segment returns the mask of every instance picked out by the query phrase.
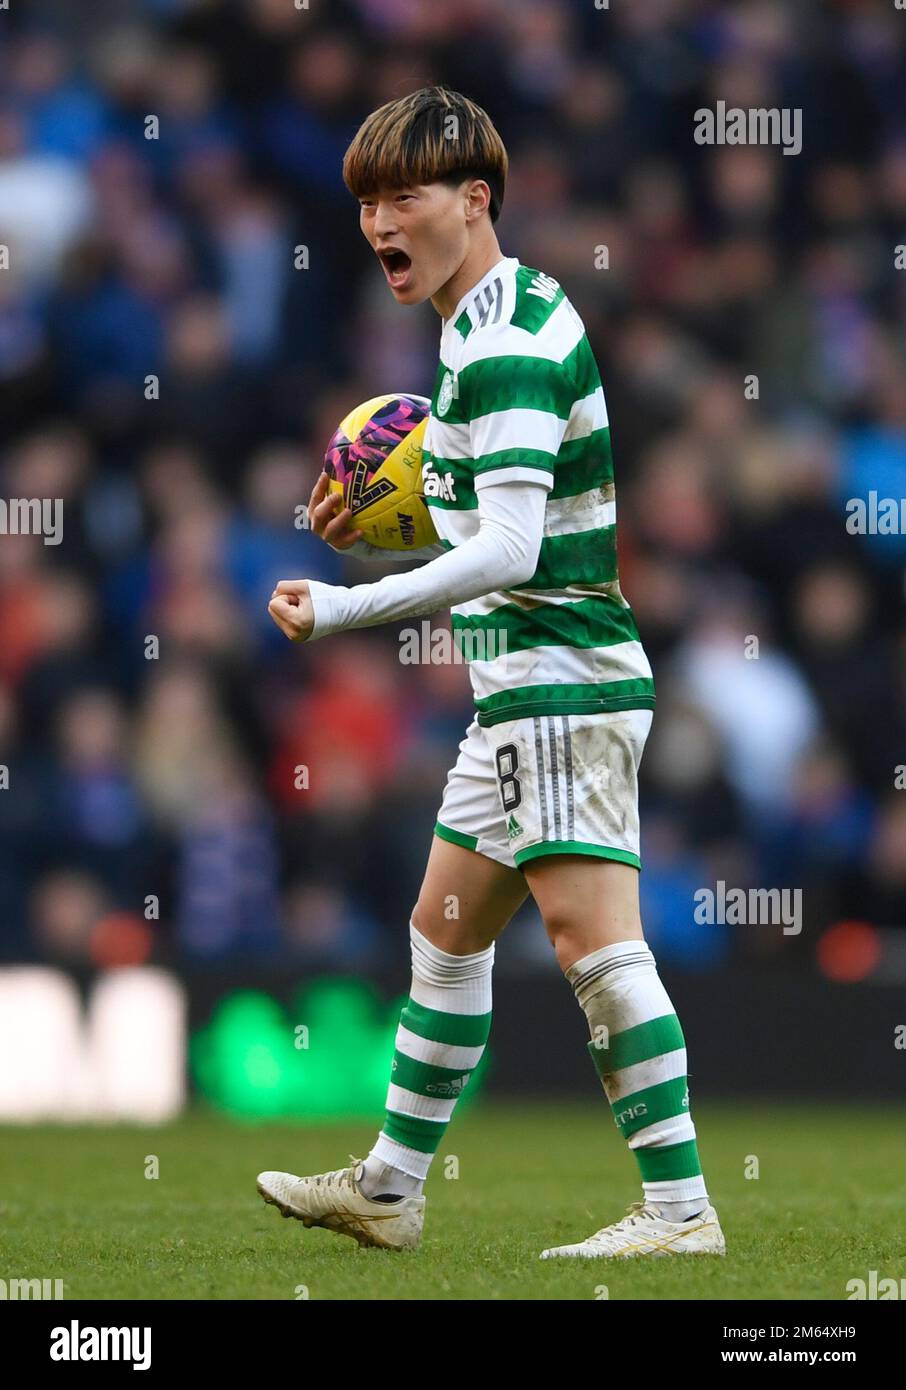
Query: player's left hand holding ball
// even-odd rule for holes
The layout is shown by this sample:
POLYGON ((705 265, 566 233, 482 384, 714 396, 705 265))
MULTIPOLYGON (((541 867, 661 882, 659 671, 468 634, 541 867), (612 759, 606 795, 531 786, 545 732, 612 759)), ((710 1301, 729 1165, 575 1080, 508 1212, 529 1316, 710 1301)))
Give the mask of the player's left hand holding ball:
POLYGON ((270 616, 285 635, 292 641, 303 641, 310 636, 314 625, 314 614, 313 607, 309 594, 308 581, 304 579, 280 581, 273 592, 268 608, 270 616))
POLYGON ((341 552, 350 548, 364 533, 352 525, 352 512, 341 494, 330 492, 327 470, 322 470, 312 492, 308 507, 309 522, 312 533, 324 540, 334 549, 341 552))

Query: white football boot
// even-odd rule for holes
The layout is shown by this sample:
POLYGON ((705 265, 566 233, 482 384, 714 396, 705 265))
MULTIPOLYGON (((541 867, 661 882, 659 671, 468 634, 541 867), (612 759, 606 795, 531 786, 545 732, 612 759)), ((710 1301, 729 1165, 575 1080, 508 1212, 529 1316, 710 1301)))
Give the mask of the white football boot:
POLYGON ((539 1258, 620 1258, 690 1254, 725 1255, 725 1242, 716 1211, 712 1205, 708 1205, 700 1215, 685 1222, 676 1223, 663 1219, 654 1208, 643 1202, 636 1202, 629 1206, 626 1217, 600 1230, 580 1243, 560 1246, 544 1250, 539 1258))
POLYGON ((360 1192, 356 1181, 362 1176, 363 1162, 352 1157, 352 1167, 306 1177, 278 1171, 264 1171, 257 1177, 257 1190, 267 1203, 275 1205, 283 1216, 301 1220, 306 1227, 320 1226, 335 1232, 353 1237, 361 1245, 395 1250, 414 1249, 419 1243, 424 1221, 425 1198, 410 1196, 393 1203, 374 1201, 360 1192))

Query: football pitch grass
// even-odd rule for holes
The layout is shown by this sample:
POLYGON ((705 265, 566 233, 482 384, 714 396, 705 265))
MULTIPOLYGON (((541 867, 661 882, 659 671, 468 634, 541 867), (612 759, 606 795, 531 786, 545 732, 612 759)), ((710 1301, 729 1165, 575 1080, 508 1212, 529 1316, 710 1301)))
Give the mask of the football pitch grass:
POLYGON ((0 1278, 61 1278, 66 1299, 558 1300, 715 1299, 845 1300, 850 1278, 906 1277, 906 1110, 699 1103, 695 1110, 705 1174, 727 1238, 728 1257, 541 1262, 542 1248, 585 1238, 641 1197, 634 1165, 595 1094, 582 1106, 517 1106, 484 1099, 452 1122, 429 1180, 426 1228, 420 1250, 401 1254, 359 1249, 353 1240, 286 1220, 255 1193, 255 1175, 264 1168, 310 1173, 338 1167, 369 1149, 376 1124, 362 1121, 326 1126, 240 1124, 199 1109, 166 1126, 0 1128, 0 1278), (159 1161, 159 1177, 147 1178, 151 1155, 159 1161))

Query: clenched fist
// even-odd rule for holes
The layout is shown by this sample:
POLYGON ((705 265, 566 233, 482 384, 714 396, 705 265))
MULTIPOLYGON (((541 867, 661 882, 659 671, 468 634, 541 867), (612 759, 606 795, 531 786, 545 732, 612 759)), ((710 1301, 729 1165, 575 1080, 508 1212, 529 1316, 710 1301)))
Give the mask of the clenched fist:
POLYGON ((268 612, 281 631, 292 641, 303 641, 311 635, 314 623, 313 605, 309 596, 309 582, 304 579, 280 581, 273 592, 268 608, 268 612))

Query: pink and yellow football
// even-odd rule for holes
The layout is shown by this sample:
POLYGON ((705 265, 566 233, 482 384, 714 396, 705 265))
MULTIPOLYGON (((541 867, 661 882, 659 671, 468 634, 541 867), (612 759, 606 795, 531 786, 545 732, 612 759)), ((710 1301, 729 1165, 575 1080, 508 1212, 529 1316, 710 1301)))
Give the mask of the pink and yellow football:
POLYGON ((371 398, 350 412, 339 425, 328 446, 324 466, 330 480, 329 491, 343 494, 353 513, 352 524, 363 532, 364 539, 378 547, 396 550, 416 549, 436 541, 437 535, 422 493, 422 447, 431 401, 419 396, 396 393, 371 398))

